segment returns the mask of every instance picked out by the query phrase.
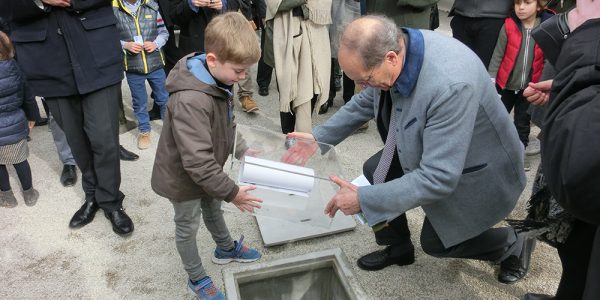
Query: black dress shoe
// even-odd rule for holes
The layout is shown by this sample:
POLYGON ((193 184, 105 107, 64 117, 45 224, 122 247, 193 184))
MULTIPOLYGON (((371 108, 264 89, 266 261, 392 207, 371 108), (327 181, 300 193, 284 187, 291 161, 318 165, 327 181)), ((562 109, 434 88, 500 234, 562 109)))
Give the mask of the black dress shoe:
POLYGON ((505 284, 512 284, 524 278, 528 272, 530 264, 531 255, 535 247, 536 238, 524 238, 524 240, 521 252, 519 256, 513 255, 510 256, 500 263, 500 271, 498 275, 498 281, 505 284))
POLYGON ((361 269, 371 271, 380 270, 388 266, 395 264, 401 266, 413 264, 415 260, 414 251, 414 247, 411 246, 404 254, 397 256, 390 256, 391 249, 390 245, 383 250, 376 251, 363 256, 358 259, 357 264, 361 269))
POLYGON ((96 213, 99 208, 95 201, 86 201, 81 207, 73 216, 69 223, 69 228, 79 228, 84 226, 90 223, 94 218, 96 213))
POLYGON ((269 90, 268 86, 260 86, 258 91, 259 95, 264 96, 268 96, 269 94, 269 90))
POLYGON ((139 156, 134 153, 127 150, 121 145, 119 146, 120 152, 120 160, 127 161, 135 161, 139 159, 139 156))
POLYGON ((320 115, 327 113, 329 108, 333 106, 333 99, 330 99, 322 105, 321 106, 318 112, 319 116, 320 115))
POLYGON ((123 208, 116 209, 118 210, 108 211, 104 210, 105 217, 111 222, 113 231, 118 234, 124 236, 128 235, 132 233, 134 229, 134 224, 130 218, 125 212, 123 208))
POLYGON ((553 299, 553 296, 542 294, 541 294, 528 293, 524 295, 523 300, 549 300, 553 299))
POLYGON ((156 120, 160 120, 161 119, 160 110, 158 105, 153 105, 153 107, 148 112, 150 121, 156 120))
POLYGON ((35 122, 35 126, 37 127, 38 126, 44 126, 48 124, 48 118, 40 118, 39 120, 35 122))
POLYGON ((73 165, 69 165, 65 164, 62 171, 60 179, 61 184, 65 187, 73 186, 77 181, 77 176, 76 167, 73 165))

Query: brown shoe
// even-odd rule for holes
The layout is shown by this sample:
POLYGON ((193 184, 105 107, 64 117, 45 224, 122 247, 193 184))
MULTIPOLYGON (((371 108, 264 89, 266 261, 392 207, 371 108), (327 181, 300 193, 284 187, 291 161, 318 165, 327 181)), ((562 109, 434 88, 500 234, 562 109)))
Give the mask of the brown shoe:
POLYGON ((254 99, 253 99, 249 96, 243 96, 239 99, 242 106, 243 111, 250 113, 255 111, 259 109, 254 99))
POLYGON ((141 133, 138 135, 137 142, 137 147, 141 150, 143 150, 149 148, 151 142, 151 138, 150 137, 151 133, 149 132, 144 132, 146 133, 141 133))

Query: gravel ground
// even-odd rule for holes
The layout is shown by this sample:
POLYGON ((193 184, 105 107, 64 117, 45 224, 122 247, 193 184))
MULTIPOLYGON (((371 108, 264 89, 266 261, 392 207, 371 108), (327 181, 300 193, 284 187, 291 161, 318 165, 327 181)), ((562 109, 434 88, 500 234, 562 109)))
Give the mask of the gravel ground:
MULTIPOLYGON (((122 190, 126 195, 124 205, 136 226, 135 232, 128 238, 122 238, 112 232, 109 222, 100 212, 92 223, 79 230, 70 230, 67 225, 70 218, 84 200, 79 182, 75 187, 64 188, 58 181, 62 169, 47 127, 33 128, 29 160, 32 167, 34 187, 41 191, 37 206, 27 208, 17 192, 19 206, 12 209, 0 208, 0 299, 19 299, 42 298, 53 299, 192 299, 186 290, 186 277, 175 248, 174 236, 173 209, 169 202, 153 193, 150 187, 151 169, 161 124, 153 121, 154 134, 151 149, 138 151, 135 146, 135 130, 122 133, 120 139, 124 146, 140 155, 140 161, 122 163, 122 190)), ((517 299, 527 292, 554 293, 562 270, 555 249, 539 242, 533 256, 531 269, 526 279, 514 285, 503 285, 496 281, 498 267, 485 262, 453 259, 438 259, 425 255, 419 248, 419 237, 423 216, 422 210, 416 209, 407 214, 417 251, 415 264, 403 267, 393 266, 377 272, 368 272, 359 269, 354 263, 360 256, 379 249, 369 227, 361 226, 350 232, 268 248, 263 247, 254 217, 234 212, 225 212, 225 217, 234 238, 244 234, 250 246, 258 248, 263 254, 263 261, 298 255, 329 248, 341 248, 352 264, 353 271, 367 295, 374 299, 517 299)), ((372 123, 367 131, 353 135, 337 147, 346 176, 350 179, 360 174, 362 162, 383 146, 372 123)), ((241 124, 256 125, 279 132, 279 118, 276 92, 272 83, 270 97, 255 96, 260 108, 256 114, 246 114, 236 107, 237 122, 241 124)), ((219 287, 223 287, 222 270, 229 267, 216 265, 209 261, 215 246, 207 230, 202 228, 197 237, 198 245, 208 273, 219 287)), ((524 217, 524 206, 532 188, 529 183, 511 217, 524 217)), ((315 124, 321 123, 343 104, 340 93, 329 113, 321 116, 315 115, 315 124)), ((128 117, 133 121, 129 91, 125 83, 123 88, 128 117)), ((20 190, 14 170, 9 167, 13 190, 20 190)), ((533 171, 539 162, 539 156, 534 156, 532 166, 533 171)), ((528 174, 530 183, 535 173, 531 170, 528 174)), ((443 20, 447 29, 447 18, 443 20)))

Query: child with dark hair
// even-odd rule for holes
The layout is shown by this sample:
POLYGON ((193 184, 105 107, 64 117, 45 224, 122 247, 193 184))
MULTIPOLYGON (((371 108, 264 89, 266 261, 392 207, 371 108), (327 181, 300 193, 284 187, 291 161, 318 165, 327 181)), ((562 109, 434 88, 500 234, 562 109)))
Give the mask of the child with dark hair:
MULTIPOLYGON (((541 76, 544 63, 544 57, 542 52, 531 36, 531 30, 553 14, 545 10, 541 0, 514 0, 514 9, 506 19, 504 25, 500 31, 498 39, 488 70, 492 79, 496 84, 500 91, 502 101, 509 113, 514 107, 514 121, 520 140, 526 148, 529 141, 531 115, 528 114, 529 103, 523 96, 523 91, 527 86, 529 82, 537 82, 541 76)), ((529 171, 529 163, 525 162, 525 171, 529 171)))
POLYGON ((39 196, 38 191, 33 188, 32 183, 31 169, 27 160, 29 153, 27 142, 27 135, 39 117, 39 113, 36 106, 34 98, 26 87, 25 79, 14 58, 15 51, 8 37, 4 32, 0 31, 0 206, 8 208, 17 206, 17 201, 11 189, 6 165, 13 165, 15 169, 21 184, 25 205, 34 206, 39 196))

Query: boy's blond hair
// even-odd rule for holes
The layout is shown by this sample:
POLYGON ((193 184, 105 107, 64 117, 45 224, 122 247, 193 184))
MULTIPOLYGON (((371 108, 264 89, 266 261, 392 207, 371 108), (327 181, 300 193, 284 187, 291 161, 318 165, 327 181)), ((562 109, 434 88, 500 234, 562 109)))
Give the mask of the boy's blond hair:
POLYGON ((14 48, 9 38, 4 32, 0 31, 0 60, 8 60, 14 58, 14 52, 15 54, 14 48))
POLYGON ((236 64, 254 64, 260 59, 260 47, 255 33, 244 16, 238 12, 228 12, 212 19, 205 29, 205 40, 204 44, 206 53, 211 53, 215 54, 221 63, 229 62, 236 64))

